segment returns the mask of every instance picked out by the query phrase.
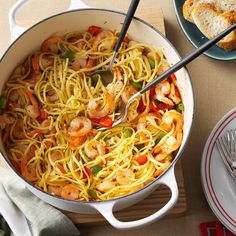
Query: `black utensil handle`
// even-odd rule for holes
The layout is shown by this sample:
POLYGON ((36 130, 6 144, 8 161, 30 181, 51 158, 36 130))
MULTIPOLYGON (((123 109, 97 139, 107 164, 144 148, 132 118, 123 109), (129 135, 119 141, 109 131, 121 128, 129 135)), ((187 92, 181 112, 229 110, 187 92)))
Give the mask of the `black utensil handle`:
POLYGON ((173 73, 175 72, 189 63, 215 44, 216 43, 236 28, 236 22, 235 24, 225 30, 219 34, 214 38, 210 40, 209 40, 198 48, 198 49, 193 52, 186 57, 175 64, 169 69, 154 80, 148 84, 141 90, 140 89, 139 93, 142 94, 149 90, 150 88, 163 80, 173 73))
POLYGON ((140 0, 132 0, 131 4, 130 5, 124 21, 123 26, 120 33, 119 37, 114 50, 116 52, 118 52, 119 49, 125 35, 128 29, 134 15, 137 7, 139 3, 140 0))

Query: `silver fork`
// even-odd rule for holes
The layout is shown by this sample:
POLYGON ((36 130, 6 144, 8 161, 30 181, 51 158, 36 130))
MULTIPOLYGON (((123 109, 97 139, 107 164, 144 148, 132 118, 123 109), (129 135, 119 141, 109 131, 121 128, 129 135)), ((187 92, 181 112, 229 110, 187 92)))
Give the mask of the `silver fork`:
POLYGON ((228 144, 229 157, 231 164, 233 168, 236 168, 236 129, 231 129, 226 132, 226 137, 228 144))
POLYGON ((216 142, 216 146, 221 157, 225 165, 225 166, 229 172, 232 177, 232 178, 236 180, 236 167, 235 169, 232 165, 232 162, 230 157, 229 148, 229 136, 227 131, 226 134, 219 137, 216 142))

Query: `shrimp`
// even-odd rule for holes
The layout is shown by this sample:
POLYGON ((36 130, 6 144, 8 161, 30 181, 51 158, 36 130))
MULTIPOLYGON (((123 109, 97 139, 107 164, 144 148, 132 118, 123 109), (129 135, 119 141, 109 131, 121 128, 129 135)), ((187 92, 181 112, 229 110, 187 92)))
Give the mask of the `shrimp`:
POLYGON ((179 92, 173 83, 171 83, 170 87, 170 91, 169 98, 176 104, 180 103, 181 99, 180 98, 179 92))
POLYGON ((105 117, 112 112, 113 112, 114 108, 114 100, 113 102, 114 95, 111 95, 107 90, 104 95, 104 101, 105 105, 100 109, 98 109, 98 105, 96 101, 92 100, 89 101, 87 108, 88 114, 90 118, 100 118, 105 117))
POLYGON ((115 183, 116 182, 110 181, 105 181, 101 183, 96 185, 96 187, 98 190, 102 192, 106 192, 112 189, 116 186, 115 183))
POLYGON ((96 35, 93 39, 92 45, 95 47, 98 47, 99 44, 99 48, 109 50, 113 49, 113 48, 115 44, 116 40, 111 38, 113 35, 112 31, 104 30, 102 31, 96 35))
POLYGON ((163 115, 162 122, 171 127, 172 125, 174 129, 172 134, 167 138, 163 144, 157 144, 157 146, 153 149, 153 153, 157 154, 155 157, 156 160, 160 161, 164 160, 165 157, 179 148, 182 142, 183 135, 182 131, 183 125, 183 115, 178 112, 174 110, 170 110, 163 115))
POLYGON ((162 174, 170 165, 172 163, 169 161, 166 162, 162 164, 164 165, 162 165, 154 172, 154 176, 155 178, 162 174))
POLYGON ((170 66, 166 60, 163 60, 161 64, 159 66, 157 72, 156 72, 158 76, 165 72, 166 71, 170 68, 170 66))
POLYGON ((72 69, 76 71, 77 71, 82 68, 86 68, 87 64, 87 59, 85 58, 77 58, 72 62, 71 66, 72 64, 72 69))
POLYGON ((43 52, 47 52, 47 51, 55 53, 58 53, 59 49, 57 45, 57 44, 60 40, 61 38, 59 36, 53 35, 55 36, 52 36, 45 40, 42 44, 41 49, 43 52))
POLYGON ((121 185, 127 185, 132 183, 132 181, 135 177, 135 175, 133 171, 129 169, 124 169, 126 170, 118 170, 116 174, 116 181, 121 185))
POLYGON ((37 118, 40 114, 40 110, 39 105, 37 99, 28 89, 24 89, 25 92, 31 103, 31 105, 28 105, 26 108, 28 115, 33 118, 37 118))
POLYGON ((53 162, 55 162, 62 159, 63 158, 63 154, 59 151, 57 150, 53 150, 51 154, 51 158, 53 162))
POLYGON ((92 127, 92 125, 91 120, 86 117, 82 116, 79 116, 75 118, 70 122, 70 127, 68 129, 68 134, 70 137, 74 137, 83 136, 87 134, 91 131, 92 127))
POLYGON ((10 114, 3 113, 5 114, 0 115, 0 129, 2 130, 4 129, 9 125, 13 124, 15 122, 15 118, 9 115, 10 114))
POLYGON ((171 88, 170 83, 166 80, 163 81, 157 84, 155 88, 155 92, 156 94, 154 95, 154 99, 157 99, 159 101, 169 105, 173 106, 174 104, 170 98, 166 97, 171 92, 171 88))
POLYGON ((131 96, 135 95, 134 94, 138 92, 138 91, 135 87, 131 85, 127 85, 124 89, 124 90, 121 95, 122 100, 126 103, 127 103, 127 102, 131 96))
POLYGON ((26 138, 26 133, 25 135, 23 124, 23 120, 17 120, 13 129, 13 133, 12 131, 13 136, 17 139, 22 139, 26 138))
POLYGON ((49 193, 53 195, 59 196, 60 197, 61 196, 61 192, 63 187, 61 186, 53 186, 49 185, 47 191, 49 193))
POLYGON ((106 154, 106 150, 104 144, 96 140, 93 140, 89 141, 89 142, 85 144, 84 150, 86 154, 89 158, 96 158, 97 156, 101 156, 106 154))
POLYGON ((74 185, 72 184, 69 184, 65 185, 63 188, 62 186, 61 193, 62 194, 60 194, 62 198, 68 199, 71 200, 75 200, 79 198, 79 193, 80 193, 79 189, 74 185))
POLYGON ((82 136, 74 137, 73 137, 70 142, 69 146, 71 147, 69 148, 75 148, 84 143, 87 138, 87 135, 82 136))
POLYGON ((158 119, 156 114, 154 113, 149 113, 142 115, 139 119, 137 125, 137 130, 147 129, 148 127, 148 125, 154 124, 152 125, 157 126, 157 119, 158 119))
POLYGON ((42 69, 44 70, 48 67, 53 66, 54 62, 54 57, 53 59, 52 55, 48 54, 44 54, 41 59, 41 66, 43 67, 42 69))
POLYGON ((36 170, 36 166, 33 164, 28 164, 29 160, 33 158, 35 155, 36 147, 31 147, 29 151, 25 154, 24 155, 20 160, 20 169, 21 175, 27 179, 27 180, 32 181, 36 181, 38 178, 36 170))
POLYGON ((58 95, 55 90, 50 90, 52 91, 47 92, 47 97, 46 95, 47 101, 52 103, 58 100, 59 99, 58 95))

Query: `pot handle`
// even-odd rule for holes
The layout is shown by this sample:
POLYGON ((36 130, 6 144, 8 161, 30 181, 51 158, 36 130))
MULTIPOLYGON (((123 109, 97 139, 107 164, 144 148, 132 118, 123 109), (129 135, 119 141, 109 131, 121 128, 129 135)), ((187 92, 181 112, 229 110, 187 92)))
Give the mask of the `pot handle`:
MULTIPOLYGON (((10 43, 11 43, 19 36, 25 31, 26 31, 28 27, 23 27, 18 25, 15 19, 15 15, 18 9, 24 5, 28 0, 18 0, 11 8, 8 15, 9 27, 10 27, 11 37, 10 43)), ((68 9, 64 11, 68 11, 80 8, 90 8, 80 0, 71 0, 68 9)))
POLYGON ((170 200, 166 203, 167 204, 153 214, 142 219, 137 220, 128 222, 124 222, 120 221, 116 218, 115 217, 113 213, 113 209, 116 203, 116 200, 112 201, 104 202, 93 204, 93 207, 101 213, 112 226, 116 228, 125 230, 128 229, 138 228, 151 223, 159 219, 165 215, 176 203, 178 199, 178 196, 179 192, 174 173, 174 165, 159 179, 161 180, 157 180, 155 184, 162 184, 168 186, 171 191, 171 196, 170 200))

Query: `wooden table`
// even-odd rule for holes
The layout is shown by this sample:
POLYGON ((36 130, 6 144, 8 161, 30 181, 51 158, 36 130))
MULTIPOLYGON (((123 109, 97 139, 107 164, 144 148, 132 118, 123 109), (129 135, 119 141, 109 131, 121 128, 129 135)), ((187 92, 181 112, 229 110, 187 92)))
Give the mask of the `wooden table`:
MULTIPOLYGON (((190 236, 200 235, 199 227, 199 223, 216 219, 209 206, 204 196, 201 184, 200 168, 201 156, 206 140, 213 127, 222 116, 224 114, 235 106, 236 96, 236 61, 226 62, 218 61, 202 56, 189 65, 188 69, 192 78, 195 95, 195 115, 194 124, 189 142, 181 158, 182 162, 186 196, 187 200, 187 211, 185 216, 172 219, 161 220, 138 230, 122 231, 117 230, 108 225, 92 226, 79 226, 80 231, 87 236, 121 235, 125 236, 128 235, 145 236, 149 235, 182 236, 190 236)), ((183 57, 195 49, 185 37, 180 29, 175 16, 172 0, 159 1, 153 0, 141 0, 140 6, 148 5, 151 9, 154 4, 162 8, 164 14, 166 33, 167 37, 177 49, 183 57)), ((69 0, 30 0, 30 3, 26 6, 24 14, 17 14, 17 18, 26 24, 35 22, 39 19, 44 17, 64 10, 69 4, 69 0), (29 19, 29 22, 24 22, 24 19, 29 19), (43 10, 38 10, 43 6, 43 10)), ((10 37, 7 22, 7 13, 10 7, 16 0, 0 0, 0 32, 2 36, 0 42, 0 50, 7 46, 10 37)), ((84 0, 85 3, 93 7, 101 7, 122 10, 127 9, 130 1, 126 0, 119 1, 115 0, 84 0)))

